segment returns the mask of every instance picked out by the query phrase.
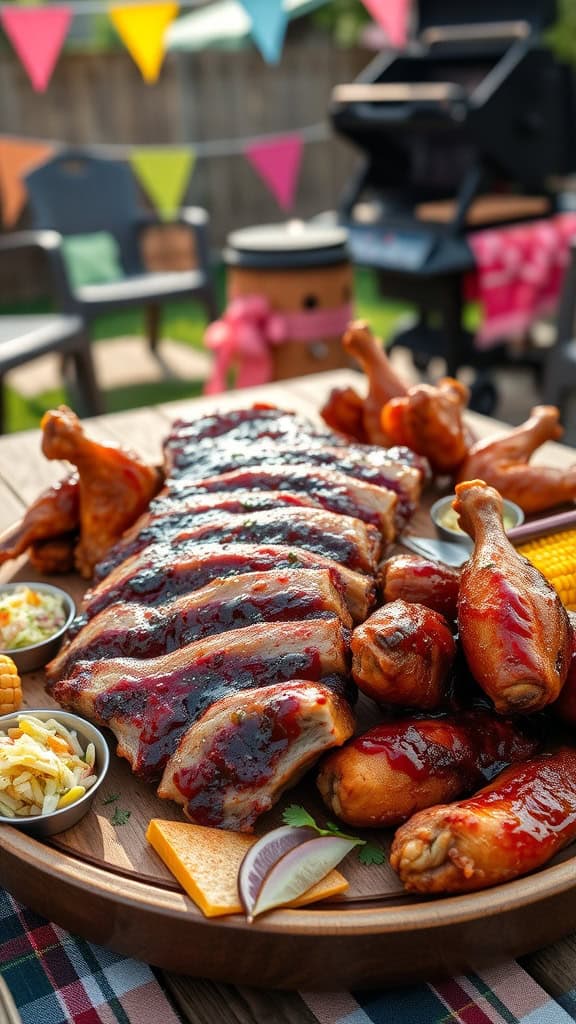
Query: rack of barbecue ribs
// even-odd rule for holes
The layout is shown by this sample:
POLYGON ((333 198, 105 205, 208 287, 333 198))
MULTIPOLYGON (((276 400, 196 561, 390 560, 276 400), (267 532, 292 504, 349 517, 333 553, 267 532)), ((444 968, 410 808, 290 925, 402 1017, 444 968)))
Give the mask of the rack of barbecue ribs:
POLYGON ((181 804, 191 821, 218 827, 250 830, 256 820, 325 750, 342 745, 353 733, 350 628, 366 620, 375 606, 377 570, 396 536, 416 507, 429 470, 425 460, 404 448, 385 449, 346 443, 339 434, 272 406, 260 405, 175 423, 165 443, 165 485, 136 522, 101 559, 68 643, 48 668, 50 693, 59 703, 114 731, 120 753, 140 777, 159 784, 158 795, 181 804))

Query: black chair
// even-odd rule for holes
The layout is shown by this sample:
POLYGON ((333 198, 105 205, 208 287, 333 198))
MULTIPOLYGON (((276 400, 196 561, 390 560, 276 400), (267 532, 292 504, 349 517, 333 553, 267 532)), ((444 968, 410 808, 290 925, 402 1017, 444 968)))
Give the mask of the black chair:
POLYGON ((543 401, 547 404, 557 405, 562 412, 568 393, 576 388, 576 239, 572 239, 570 250, 570 260, 563 284, 558 313, 555 343, 547 355, 543 381, 543 401))
MULTIPOLYGON (((81 415, 96 415, 105 412, 94 369, 91 346, 85 323, 80 316, 69 314, 40 314, 36 315, 0 315, 0 433, 5 431, 4 375, 9 371, 47 354, 59 354, 62 358, 62 365, 64 380, 72 395, 72 401, 81 415)), ((32 232, 23 232, 17 234, 0 237, 0 256, 19 250, 38 246, 49 251, 52 233, 32 232)))
POLYGON ((152 349, 156 348, 160 333, 162 304, 170 300, 196 297, 204 305, 209 321, 217 317, 215 294, 210 268, 206 229, 209 215, 202 209, 195 207, 181 209, 177 222, 193 232, 197 262, 196 268, 184 271, 164 272, 147 272, 140 257, 140 237, 143 229, 159 223, 157 217, 142 210, 138 204, 138 192, 131 169, 123 163, 89 156, 84 151, 71 149, 62 152, 26 176, 26 185, 35 228, 51 231, 51 239, 45 239, 57 300, 62 311, 80 314, 88 321, 107 311, 134 306, 146 306, 148 335, 152 349), (116 241, 123 277, 109 283, 89 284, 75 288, 70 279, 63 253, 63 237, 83 235, 105 231, 116 241))

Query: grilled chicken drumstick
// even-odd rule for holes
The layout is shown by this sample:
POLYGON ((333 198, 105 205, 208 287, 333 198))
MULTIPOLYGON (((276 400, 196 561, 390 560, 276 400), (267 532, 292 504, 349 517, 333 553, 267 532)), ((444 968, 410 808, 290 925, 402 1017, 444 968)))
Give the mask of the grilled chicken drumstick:
POLYGON ((567 614, 556 592, 539 571, 517 552, 506 536, 502 521, 502 499, 497 491, 479 479, 457 484, 454 506, 460 518, 460 525, 475 542, 473 554, 462 569, 458 603, 458 620, 460 639, 470 669, 477 682, 491 698, 500 713, 527 712, 539 710, 557 698, 567 676, 571 651, 571 631, 567 614))
POLYGON ((158 470, 144 463, 136 454, 89 440, 85 435, 81 424, 76 415, 64 405, 58 409, 46 412, 40 424, 43 432, 42 449, 47 458, 67 460, 77 467, 79 475, 80 501, 80 540, 76 550, 76 565, 85 578, 91 577, 95 564, 144 510, 161 485, 161 476, 158 470))
POLYGON ((572 611, 568 611, 568 615, 571 627, 572 636, 571 655, 567 678, 559 697, 553 706, 555 713, 565 722, 572 727, 576 726, 576 612, 572 611))
POLYGON ((455 644, 449 626, 442 616, 424 606, 397 600, 386 605, 376 611, 361 625, 354 630, 351 645, 353 658, 352 667, 353 677, 359 688, 378 703, 399 705, 430 710, 438 706, 444 696, 446 678, 455 656, 455 644))
POLYGON ((410 718, 378 725, 324 759, 316 782, 326 806, 342 820, 355 827, 384 827, 399 824, 421 809, 451 800, 485 782, 489 771, 509 763, 528 759, 537 751, 539 743, 514 723, 486 711, 475 710, 454 716, 431 718, 410 718))
POLYGON ((568 469, 558 469, 550 466, 532 465, 528 461, 535 450, 545 442, 558 440, 562 436, 563 430, 559 423, 559 410, 552 406, 536 406, 525 423, 501 436, 481 441, 472 446, 459 471, 459 480, 482 479, 499 491, 502 496, 517 503, 528 513, 535 513, 562 503, 576 500, 576 463, 568 469))
POLYGON ((576 836, 576 749, 563 749, 552 755, 544 755, 525 764, 509 767, 475 796, 453 804, 433 806, 416 814, 396 832, 389 860, 407 889, 423 893, 452 893, 472 891, 505 882, 536 869, 544 864, 576 836))
POLYGON ((393 369, 385 352, 365 321, 357 320, 350 324, 342 339, 343 348, 359 362, 368 379, 369 388, 367 397, 362 400, 352 388, 342 389, 331 395, 321 413, 326 423, 333 428, 364 443, 386 446, 391 442, 383 430, 380 420, 381 409, 389 399, 406 394, 407 389, 393 369))

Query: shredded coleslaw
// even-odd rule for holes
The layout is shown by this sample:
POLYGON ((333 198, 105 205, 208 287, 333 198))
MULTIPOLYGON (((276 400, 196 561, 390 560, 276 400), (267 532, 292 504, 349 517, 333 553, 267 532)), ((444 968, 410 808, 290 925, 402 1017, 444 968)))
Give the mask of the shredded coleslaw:
POLYGON ((25 586, 21 586, 0 595, 0 648, 5 652, 33 645, 49 638, 64 626, 66 619, 66 614, 61 600, 52 594, 25 586))
POLYGON ((98 776, 94 773, 95 755, 94 743, 89 743, 85 751, 81 747, 76 732, 68 729, 55 719, 43 721, 33 716, 23 714, 18 716, 18 727, 0 733, 0 814, 9 818, 44 815, 74 803, 96 782, 98 776))

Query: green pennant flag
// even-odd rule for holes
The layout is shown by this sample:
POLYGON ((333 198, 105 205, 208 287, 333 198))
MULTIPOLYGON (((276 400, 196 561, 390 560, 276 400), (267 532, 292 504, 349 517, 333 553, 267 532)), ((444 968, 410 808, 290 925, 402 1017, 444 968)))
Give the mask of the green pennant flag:
POLYGON ((144 148, 132 150, 130 157, 130 163, 136 176, 161 218, 168 221, 175 217, 181 205, 195 162, 195 155, 192 149, 175 149, 171 148, 159 149, 144 148))

